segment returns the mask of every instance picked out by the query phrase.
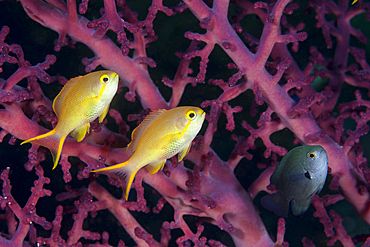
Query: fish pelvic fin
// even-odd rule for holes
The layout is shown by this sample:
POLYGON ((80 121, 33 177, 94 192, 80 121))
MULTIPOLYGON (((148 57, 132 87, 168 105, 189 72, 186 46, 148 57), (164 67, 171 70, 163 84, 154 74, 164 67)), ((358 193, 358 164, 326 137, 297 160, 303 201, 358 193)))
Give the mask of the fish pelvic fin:
POLYGON ((109 111, 109 104, 108 104, 101 114, 99 116, 99 123, 101 123, 104 119, 108 113, 109 111))
POLYGON ((312 201, 312 197, 311 197, 306 200, 302 200, 298 201, 294 199, 292 200, 291 204, 292 212, 294 216, 298 216, 304 214, 308 209, 312 201))
POLYGON ((62 152, 63 145, 66 138, 66 136, 60 136, 54 129, 46 133, 26 140, 21 143, 21 145, 28 143, 33 143, 47 147, 50 151, 52 155, 53 161, 53 166, 52 170, 56 168, 59 162, 60 157, 62 152), (42 143, 38 140, 40 140, 43 139, 42 143))
POLYGON ((126 161, 126 162, 103 168, 91 171, 93 172, 97 172, 105 174, 109 176, 112 176, 120 180, 123 185, 124 191, 124 195, 127 202, 128 198, 131 187, 136 174, 138 170, 126 161))
POLYGON ((273 212, 277 215, 283 217, 287 217, 289 208, 289 201, 288 201, 281 196, 280 193, 276 193, 268 195, 267 195, 261 198, 261 203, 263 207, 273 212))
POLYGON ((189 152, 190 151, 192 142, 190 142, 187 147, 186 147, 178 153, 178 162, 181 162, 183 159, 189 152))

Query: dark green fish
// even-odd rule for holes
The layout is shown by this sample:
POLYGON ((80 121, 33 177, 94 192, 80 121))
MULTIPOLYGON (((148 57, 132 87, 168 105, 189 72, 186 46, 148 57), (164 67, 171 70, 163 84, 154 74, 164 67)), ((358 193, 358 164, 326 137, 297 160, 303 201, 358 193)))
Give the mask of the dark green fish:
POLYGON ((327 152, 320 145, 312 146, 307 145, 294 148, 285 155, 276 169, 270 179, 270 183, 276 185, 277 193, 272 194, 265 196, 261 199, 262 206, 280 216, 287 217, 290 203, 293 215, 298 216, 306 212, 310 205, 314 194, 320 192, 324 185, 327 176, 328 164, 327 152))

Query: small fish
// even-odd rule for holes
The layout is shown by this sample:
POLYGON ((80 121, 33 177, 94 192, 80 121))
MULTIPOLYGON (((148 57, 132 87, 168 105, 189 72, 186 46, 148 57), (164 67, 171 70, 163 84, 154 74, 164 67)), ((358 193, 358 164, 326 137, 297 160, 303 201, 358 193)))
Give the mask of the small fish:
POLYGON ((261 199, 262 206, 280 216, 287 217, 290 205, 294 216, 301 215, 306 212, 310 205, 314 194, 320 192, 324 185, 326 180, 328 167, 328 160, 326 151, 320 145, 312 146, 307 145, 294 148, 285 155, 276 169, 270 179, 270 183, 276 185, 277 193, 272 194, 265 196, 261 199))
POLYGON ((353 5, 359 0, 354 0, 351 5, 353 5))
POLYGON ((136 129, 132 133, 132 140, 125 151, 133 155, 126 162, 103 168, 91 171, 94 172, 101 172, 108 175, 113 176, 121 180, 125 188, 125 198, 127 202, 132 183, 136 174, 142 167, 146 166, 151 176, 163 168, 166 160, 177 154, 180 162, 188 153, 191 147, 192 141, 200 130, 205 118, 205 113, 202 109, 195 107, 184 106, 166 110, 162 109, 150 113, 136 129))
POLYGON ((98 117, 101 123, 108 112, 110 103, 118 88, 119 76, 114 71, 104 70, 91 73, 71 79, 62 89, 53 101, 53 109, 58 118, 58 123, 54 129, 44 134, 26 140, 20 145, 31 142, 40 145, 39 140, 43 139, 43 145, 50 149, 53 159, 53 170, 57 166, 62 150, 63 145, 66 138, 69 134, 79 142, 83 140, 85 136, 89 131, 90 123, 98 117))

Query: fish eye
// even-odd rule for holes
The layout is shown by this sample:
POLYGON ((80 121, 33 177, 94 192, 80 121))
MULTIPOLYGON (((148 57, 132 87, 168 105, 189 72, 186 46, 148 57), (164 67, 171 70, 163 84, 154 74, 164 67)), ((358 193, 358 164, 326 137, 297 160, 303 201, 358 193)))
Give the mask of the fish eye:
POLYGON ((314 160, 316 156, 317 155, 313 152, 310 152, 306 155, 312 160, 314 160))
POLYGON ((103 84, 107 84, 109 81, 109 76, 105 74, 100 77, 100 82, 103 84))
POLYGON ((195 111, 191 110, 186 113, 186 118, 189 120, 193 120, 196 116, 196 115, 195 111))

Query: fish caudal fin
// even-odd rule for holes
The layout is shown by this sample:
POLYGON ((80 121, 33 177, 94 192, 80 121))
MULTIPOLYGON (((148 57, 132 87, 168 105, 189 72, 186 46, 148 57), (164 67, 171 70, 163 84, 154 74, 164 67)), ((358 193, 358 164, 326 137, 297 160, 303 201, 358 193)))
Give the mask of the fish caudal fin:
POLYGON ((273 194, 267 195, 261 198, 261 203, 263 207, 269 210, 274 212, 277 215, 283 217, 287 217, 289 208, 289 201, 288 201, 282 197, 279 193, 275 193, 273 194))
POLYGON ((55 169, 59 162, 63 146, 66 136, 60 136, 56 133, 55 129, 52 130, 42 135, 37 136, 26 140, 21 143, 21 145, 25 144, 26 143, 33 143, 47 147, 51 152, 53 160, 53 168, 51 169, 55 169), (44 141, 40 142, 41 138, 44 141))
POLYGON ((127 165, 128 161, 126 161, 126 162, 107 167, 91 171, 93 172, 97 172, 112 176, 118 179, 122 182, 124 189, 124 195, 127 202, 129 194, 129 193, 135 176, 138 170, 134 167, 131 166, 133 165, 127 165))

